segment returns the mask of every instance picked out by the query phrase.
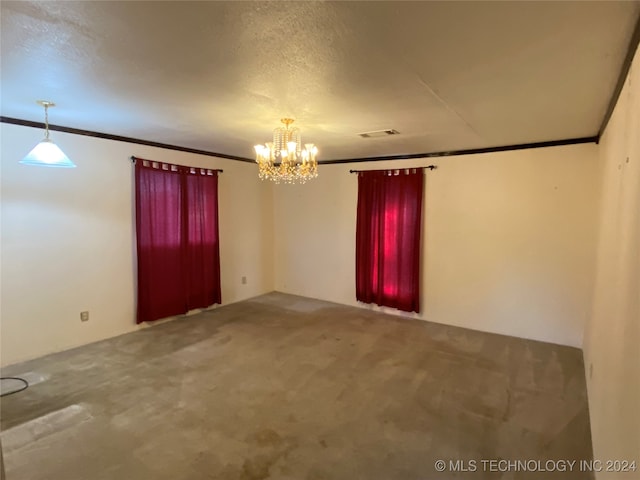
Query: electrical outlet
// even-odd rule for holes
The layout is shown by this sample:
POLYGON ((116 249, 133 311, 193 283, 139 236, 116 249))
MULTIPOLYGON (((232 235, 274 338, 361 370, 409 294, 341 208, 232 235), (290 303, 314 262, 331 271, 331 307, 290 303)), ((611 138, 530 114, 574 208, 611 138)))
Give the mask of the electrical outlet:
POLYGON ((241 282, 243 285, 247 284, 247 278, 246 276, 242 276, 241 281, 241 282))
POLYGON ((82 322, 85 322, 89 320, 89 311, 84 311, 80 313, 80 318, 82 322))

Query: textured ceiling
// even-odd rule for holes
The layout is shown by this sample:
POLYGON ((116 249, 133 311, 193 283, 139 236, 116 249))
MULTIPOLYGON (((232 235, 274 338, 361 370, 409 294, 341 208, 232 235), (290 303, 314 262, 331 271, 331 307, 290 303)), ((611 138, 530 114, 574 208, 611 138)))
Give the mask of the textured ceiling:
POLYGON ((596 135, 613 92, 640 9, 638 2, 98 2, 1 2, 1 116, 42 122, 42 109, 34 103, 38 99, 53 100, 59 105, 49 113, 54 124, 252 158, 253 144, 267 141, 280 118, 291 115, 302 130, 303 141, 319 144, 321 160, 406 154, 475 148, 591 136, 596 135), (364 139, 357 133, 390 128, 398 130, 401 135, 364 139))

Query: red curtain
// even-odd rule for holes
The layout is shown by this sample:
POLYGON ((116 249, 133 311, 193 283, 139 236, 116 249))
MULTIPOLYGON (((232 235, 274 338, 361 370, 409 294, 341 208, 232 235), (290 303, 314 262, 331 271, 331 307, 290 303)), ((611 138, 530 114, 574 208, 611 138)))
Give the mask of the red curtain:
POLYGON ((420 256, 422 205, 424 178, 423 169, 403 169, 384 171, 367 171, 358 173, 358 193, 356 239, 356 299, 362 302, 391 307, 401 310, 419 312, 420 304, 420 256))
POLYGON ((136 225, 138 280, 137 324, 184 313, 195 308, 203 308, 221 301, 217 193, 218 189, 218 172, 214 170, 186 167, 145 160, 137 159, 135 169, 136 225))
POLYGON ((185 260, 187 267, 186 293, 187 299, 187 310, 206 307, 221 302, 219 239, 218 208, 218 176, 216 171, 208 170, 203 174, 201 169, 188 169, 185 179, 185 190, 186 198, 184 215, 186 219, 186 239, 185 260))

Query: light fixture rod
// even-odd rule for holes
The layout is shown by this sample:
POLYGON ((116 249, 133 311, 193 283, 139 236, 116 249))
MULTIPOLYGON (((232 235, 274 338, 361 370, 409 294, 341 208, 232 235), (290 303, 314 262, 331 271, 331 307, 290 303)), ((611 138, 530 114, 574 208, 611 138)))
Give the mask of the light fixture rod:
POLYGON ((47 104, 44 105, 45 111, 45 138, 48 139, 49 139, 49 128, 48 115, 48 111, 49 105, 47 104))
POLYGON ((45 139, 49 139, 49 131, 48 112, 48 108, 50 107, 54 107, 55 103, 51 101, 43 100, 37 100, 39 101, 35 102, 44 107, 45 111, 45 139))

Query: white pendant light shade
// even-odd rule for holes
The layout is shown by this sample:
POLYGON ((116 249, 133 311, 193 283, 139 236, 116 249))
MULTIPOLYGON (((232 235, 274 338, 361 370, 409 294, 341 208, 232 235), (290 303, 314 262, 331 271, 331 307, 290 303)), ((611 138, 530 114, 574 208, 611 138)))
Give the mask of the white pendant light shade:
POLYGON ((45 138, 32 149, 19 163, 27 165, 52 167, 71 168, 77 167, 52 140, 45 138))
POLYGON ((56 105, 52 101, 37 101, 38 104, 43 106, 45 110, 45 138, 32 149, 19 163, 26 165, 67 168, 75 168, 76 166, 66 155, 49 137, 48 108, 56 105))

